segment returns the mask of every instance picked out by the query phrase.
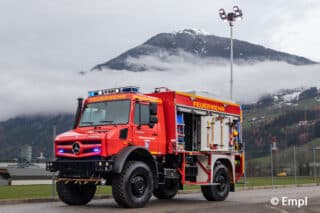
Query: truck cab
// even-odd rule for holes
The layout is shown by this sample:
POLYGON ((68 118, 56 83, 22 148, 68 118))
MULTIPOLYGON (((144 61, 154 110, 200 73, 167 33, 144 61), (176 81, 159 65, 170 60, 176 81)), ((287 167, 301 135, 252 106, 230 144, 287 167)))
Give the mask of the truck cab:
POLYGON ((152 153, 165 153, 164 144, 160 142, 165 140, 160 137, 166 134, 158 134, 165 129, 164 122, 164 117, 160 99, 152 97, 147 98, 138 94, 129 92, 121 94, 113 94, 101 96, 95 96, 91 93, 82 106, 78 115, 73 129, 56 137, 55 144, 55 149, 56 157, 61 158, 82 159, 94 157, 105 158, 118 154, 120 150, 128 146, 137 146, 146 147, 152 153))
POLYGON ((84 205, 92 199, 96 190, 96 185, 111 185, 114 199, 120 206, 132 208, 143 207, 153 195, 160 199, 170 199, 174 197, 179 189, 183 189, 184 184, 201 185, 203 194, 208 201, 220 201, 227 198, 229 191, 234 191, 235 182, 242 176, 244 169, 244 154, 242 149, 241 130, 241 108, 237 104, 208 98, 188 93, 172 91, 166 88, 156 88, 153 93, 141 94, 138 87, 126 87, 89 91, 86 100, 78 99, 78 106, 72 130, 56 136, 54 143, 56 160, 47 162, 47 170, 57 173, 57 191, 60 199, 70 205, 84 205))

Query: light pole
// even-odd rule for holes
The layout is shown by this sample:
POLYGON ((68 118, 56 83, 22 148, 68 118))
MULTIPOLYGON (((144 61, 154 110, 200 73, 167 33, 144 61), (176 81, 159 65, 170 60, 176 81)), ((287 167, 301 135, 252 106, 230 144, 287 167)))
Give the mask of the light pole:
POLYGON ((316 170, 317 172, 316 165, 316 151, 319 150, 320 150, 320 147, 314 147, 313 149, 312 147, 313 153, 313 168, 314 178, 314 182, 316 183, 317 174, 316 170))
POLYGON ((224 21, 228 21, 230 28, 230 98, 232 101, 233 97, 233 28, 234 24, 233 23, 238 19, 242 19, 243 15, 242 11, 238 6, 234 6, 233 8, 233 12, 230 12, 227 14, 224 9, 220 9, 219 12, 220 18, 224 21))
POLYGON ((272 173, 274 173, 273 169, 274 171, 273 156, 273 147, 271 143, 270 147, 270 151, 271 165, 271 174, 272 188, 274 185, 274 174, 272 173))
POLYGON ((293 158, 294 162, 293 161, 294 165, 294 180, 296 186, 297 183, 297 173, 296 158, 296 148, 297 147, 293 146, 293 154, 294 160, 293 158))
MULTIPOLYGON (((54 125, 53 128, 53 136, 52 140, 53 138, 53 142, 52 145, 53 143, 52 156, 52 160, 55 160, 55 150, 54 141, 56 137, 56 125, 54 125)), ((56 198, 55 197, 55 174, 53 171, 52 176, 52 191, 51 196, 52 194, 52 199, 56 198)))

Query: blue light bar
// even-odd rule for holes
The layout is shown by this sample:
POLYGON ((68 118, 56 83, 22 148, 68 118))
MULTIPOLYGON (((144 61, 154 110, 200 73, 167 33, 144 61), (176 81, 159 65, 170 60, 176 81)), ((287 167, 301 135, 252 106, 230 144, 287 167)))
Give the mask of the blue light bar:
POLYGON ((89 91, 88 94, 89 97, 92 97, 96 95, 94 91, 89 91))
POLYGON ((96 153, 98 153, 102 150, 99 148, 94 148, 92 151, 96 153))
POLYGON ((119 93, 138 93, 139 91, 139 87, 131 86, 127 86, 129 87, 121 87, 117 88, 105 89, 90 91, 88 93, 88 97, 92 97, 100 95, 116 94, 119 93))
POLYGON ((58 153, 64 153, 64 149, 60 149, 59 148, 58 153))
POLYGON ((137 87, 123 87, 125 88, 120 88, 122 89, 121 92, 130 92, 135 93, 139 92, 139 88, 137 87))

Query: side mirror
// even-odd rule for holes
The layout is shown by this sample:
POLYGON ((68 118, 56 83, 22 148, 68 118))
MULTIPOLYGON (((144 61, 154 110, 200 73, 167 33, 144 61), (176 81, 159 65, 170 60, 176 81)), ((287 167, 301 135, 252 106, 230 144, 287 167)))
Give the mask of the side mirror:
POLYGON ((155 115, 150 115, 149 126, 151 128, 153 128, 154 125, 158 123, 158 117, 155 115))
POLYGON ((151 115, 150 118, 150 123, 154 124, 158 123, 158 117, 154 115, 151 115))
POLYGON ((149 107, 150 111, 150 115, 157 115, 157 105, 158 107, 157 103, 151 102, 150 101, 149 107))

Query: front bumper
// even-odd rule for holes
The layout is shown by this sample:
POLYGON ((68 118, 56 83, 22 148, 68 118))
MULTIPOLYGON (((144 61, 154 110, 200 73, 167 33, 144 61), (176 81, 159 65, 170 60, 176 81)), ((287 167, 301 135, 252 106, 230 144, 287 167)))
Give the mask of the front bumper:
POLYGON ((61 160, 59 159, 55 161, 50 161, 46 162, 46 170, 51 172, 55 172, 59 171, 59 176, 68 177, 75 177, 88 178, 94 176, 100 176, 104 174, 112 172, 113 160, 79 160, 81 159, 73 160, 61 160))

